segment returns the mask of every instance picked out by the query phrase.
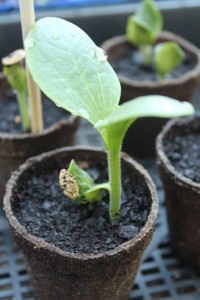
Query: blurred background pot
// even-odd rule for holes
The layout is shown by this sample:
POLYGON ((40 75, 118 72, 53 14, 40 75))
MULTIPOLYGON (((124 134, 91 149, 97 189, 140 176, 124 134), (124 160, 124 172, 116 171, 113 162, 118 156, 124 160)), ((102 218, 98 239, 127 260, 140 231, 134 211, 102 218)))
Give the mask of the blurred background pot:
POLYGON ((166 124, 157 139, 156 145, 157 155, 157 162, 160 174, 164 185, 168 222, 171 242, 174 249, 179 256, 181 258, 189 265, 195 268, 200 269, 200 212, 200 200, 199 161, 196 159, 200 152, 199 138, 200 134, 200 116, 195 116, 173 120, 172 120, 166 124), (193 140, 197 142, 192 142, 193 140))
MULTIPOLYGON (((45 169, 44 181, 49 171, 49 167, 59 171, 61 166, 67 166, 70 162, 72 158, 89 166, 89 168, 94 167, 104 166, 103 173, 105 168, 106 154, 104 151, 93 148, 73 147, 69 147, 52 151, 35 157, 30 159, 17 170, 12 176, 7 186, 7 191, 4 200, 4 207, 9 223, 12 235, 17 245, 22 251, 28 263, 28 267, 37 300, 49 299, 47 300, 63 300, 67 299, 74 300, 126 300, 132 285, 132 281, 136 274, 143 252, 149 243, 151 239, 155 224, 158 208, 157 198, 155 188, 148 174, 140 165, 136 163, 127 155, 122 157, 122 170, 131 177, 135 178, 139 189, 143 189, 146 193, 149 205, 149 211, 144 225, 140 230, 136 237, 109 251, 86 254, 66 252, 44 241, 45 240, 29 234, 26 228, 20 224, 15 212, 16 204, 23 200, 18 198, 17 191, 23 183, 25 178, 26 183, 33 176, 45 169)), ((41 193, 45 189, 41 186, 41 193)), ((42 210, 42 202, 40 206, 42 210)))
MULTIPOLYGON (((149 95, 162 95, 174 98, 183 101, 191 101, 194 92, 198 85, 200 73, 200 50, 192 44, 181 37, 168 32, 162 31, 156 44, 168 41, 175 41, 184 51, 186 55, 186 59, 193 67, 179 77, 160 81, 134 80, 118 73, 118 75, 122 88, 121 102, 123 102, 140 96, 149 95)), ((155 152, 155 139, 162 127, 166 123, 166 119, 158 118, 142 118, 144 119, 137 120, 129 130, 124 141, 124 150, 141 158, 154 156, 155 152)), ((112 64, 116 59, 121 57, 128 49, 133 51, 138 49, 129 43, 125 35, 117 36, 106 41, 102 44, 102 48, 107 52, 109 62, 112 64)))
MULTIPOLYGON (((44 152, 68 145, 72 145, 74 142, 74 136, 79 124, 79 118, 71 115, 66 114, 66 118, 61 118, 61 120, 48 128, 44 129, 42 133, 38 134, 26 133, 12 133, 0 132, 0 208, 2 205, 3 198, 5 191, 5 186, 12 172, 22 163, 28 158, 44 152)), ((0 77, 0 101, 5 97, 9 99, 15 97, 15 96, 10 89, 6 80, 3 74, 1 72, 0 77)), ((55 105, 55 110, 58 109, 55 105)), ((52 119, 54 117, 52 114, 52 119)))

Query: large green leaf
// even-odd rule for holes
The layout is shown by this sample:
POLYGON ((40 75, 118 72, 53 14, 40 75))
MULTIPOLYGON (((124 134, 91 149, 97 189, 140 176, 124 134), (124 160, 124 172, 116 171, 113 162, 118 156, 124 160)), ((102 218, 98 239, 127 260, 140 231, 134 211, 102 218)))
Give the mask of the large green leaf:
POLYGON ((104 140, 105 144, 107 148, 114 148, 123 138, 127 130, 132 123, 137 119, 141 117, 159 117, 168 118, 184 116, 192 114, 194 110, 193 106, 187 102, 182 102, 163 96, 154 95, 150 96, 145 96, 139 97, 133 100, 126 102, 120 106, 104 120, 100 121, 96 124, 96 128, 98 129, 102 136, 104 140))
POLYGON ((96 46, 87 34, 78 27, 71 23, 57 18, 45 18, 38 21, 31 30, 25 42, 26 57, 28 65, 34 79, 44 93, 58 105, 74 114, 81 116, 89 120, 93 124, 99 120, 107 117, 118 103, 120 98, 120 86, 119 81, 115 73, 107 61, 103 50, 96 46))

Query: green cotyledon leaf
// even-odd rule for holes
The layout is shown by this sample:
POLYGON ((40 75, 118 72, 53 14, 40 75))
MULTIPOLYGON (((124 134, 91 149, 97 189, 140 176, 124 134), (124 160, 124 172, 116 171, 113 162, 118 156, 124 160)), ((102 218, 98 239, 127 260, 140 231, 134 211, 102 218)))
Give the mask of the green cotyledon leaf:
POLYGON ((59 179, 60 185, 65 195, 69 197, 69 198, 77 201, 81 203, 87 203, 91 204, 102 200, 103 193, 104 189, 109 191, 110 187, 109 183, 105 182, 107 183, 95 184, 95 183, 91 176, 84 170, 80 168, 74 160, 72 160, 69 166, 68 170, 62 169, 60 173, 59 179))
POLYGON ((143 46, 152 44, 157 38, 162 28, 163 24, 162 16, 158 9, 157 9, 155 4, 154 1, 150 0, 144 0, 137 11, 136 11, 135 15, 129 17, 127 22, 126 31, 128 40, 132 43, 138 46, 143 46))
POLYGON ((10 66, 4 66, 3 68, 3 72, 5 75, 12 89, 17 91, 27 93, 27 84, 26 73, 22 66, 18 63, 15 64, 10 66))
POLYGON ((122 141, 125 134, 130 125, 137 119, 141 117, 159 117, 168 118, 185 116, 194 113, 194 109, 192 105, 188 102, 181 102, 171 98, 164 96, 153 95, 151 96, 142 96, 124 103, 120 106, 104 120, 100 121, 96 124, 96 128, 98 129, 102 136, 104 140, 105 145, 109 148, 114 148, 118 144, 118 140, 122 141))
POLYGON ((103 195, 103 191, 105 190, 110 191, 110 185, 107 181, 106 183, 97 184, 93 186, 90 190, 87 191, 85 196, 87 201, 91 203, 97 202, 102 200, 103 195))
POLYGON ((170 41, 168 42, 161 43, 155 46, 154 51, 154 63, 156 70, 160 75, 161 78, 165 78, 168 73, 169 73, 178 65, 184 60, 185 56, 185 54, 181 48, 176 42, 170 41))
POLYGON ((45 18, 38 21, 31 29, 25 42, 26 59, 32 75, 35 81, 44 93, 59 106, 69 111, 73 114, 81 116, 94 124, 99 120, 105 118, 112 112, 119 101, 121 92, 119 81, 114 71, 107 61, 107 57, 103 50, 96 46, 87 34, 74 24, 58 18, 45 18))

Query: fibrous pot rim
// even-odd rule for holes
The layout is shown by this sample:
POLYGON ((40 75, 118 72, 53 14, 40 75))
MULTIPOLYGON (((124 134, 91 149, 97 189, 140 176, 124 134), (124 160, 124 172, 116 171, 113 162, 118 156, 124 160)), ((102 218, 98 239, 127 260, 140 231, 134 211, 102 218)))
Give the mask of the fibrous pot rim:
POLYGON ((58 122, 45 129, 41 130, 43 131, 39 133, 22 133, 18 134, 10 133, 4 133, 0 132, 0 139, 7 140, 7 141, 14 140, 20 140, 20 141, 28 139, 33 139, 40 136, 42 137, 50 134, 50 133, 61 129, 61 128, 71 124, 72 126, 76 120, 80 118, 71 114, 70 114, 68 118, 64 119, 62 119, 58 122))
POLYGON ((157 216, 158 210, 158 201, 155 186, 147 171, 126 154, 122 154, 122 160, 133 166, 143 177, 145 181, 145 183, 149 190, 152 201, 150 212, 146 222, 136 237, 130 241, 126 242, 112 250, 107 251, 103 253, 91 254, 79 254, 67 252, 64 251, 59 248, 49 244, 44 241, 43 239, 30 235, 25 228, 25 227, 20 224, 13 212, 11 204, 11 201, 15 185, 22 173, 32 167, 36 163, 55 155, 68 152, 84 152, 86 153, 91 152, 91 154, 105 153, 106 152, 102 149, 90 147, 84 147, 77 146, 73 147, 65 147, 48 152, 34 157, 28 160, 15 171, 12 175, 10 179, 7 184, 5 197, 4 198, 4 208, 5 212, 10 224, 10 226, 14 228, 15 234, 22 235, 25 240, 35 248, 41 248, 46 250, 53 254, 57 254, 61 255, 65 257, 69 257, 82 260, 94 259, 102 257, 111 256, 116 254, 122 251, 128 252, 130 248, 147 236, 149 232, 153 230, 157 216))
MULTIPOLYGON (((118 77, 121 83, 134 87, 149 88, 156 88, 173 86, 182 85, 184 84, 191 79, 199 77, 200 73, 200 50, 195 46, 191 43, 183 38, 184 37, 179 36, 167 31, 162 31, 159 36, 159 39, 163 39, 167 41, 168 40, 177 42, 183 49, 184 50, 193 55, 195 55, 197 62, 193 69, 189 71, 177 78, 169 79, 165 80, 155 81, 146 80, 142 81, 134 80, 122 75, 118 74, 118 77)), ((102 48, 106 51, 109 51, 113 47, 117 47, 117 46, 122 44, 129 43, 125 34, 120 36, 117 36, 107 40, 102 44, 102 48)))

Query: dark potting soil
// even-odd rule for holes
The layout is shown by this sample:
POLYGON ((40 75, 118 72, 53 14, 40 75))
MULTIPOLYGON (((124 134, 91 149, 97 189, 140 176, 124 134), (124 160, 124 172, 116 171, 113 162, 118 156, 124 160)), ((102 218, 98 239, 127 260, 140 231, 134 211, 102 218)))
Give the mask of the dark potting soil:
POLYGON ((164 141, 164 150, 168 158, 172 164, 179 173, 195 182, 200 183, 200 131, 195 133, 187 132, 183 135, 177 136, 172 139, 168 139, 164 141))
MULTIPOLYGON (((19 119, 19 110, 17 101, 14 96, 12 97, 4 98, 0 99, 0 133, 6 133, 19 134, 23 133, 21 122, 16 121, 18 117, 19 119)), ((66 119, 69 115, 69 113, 58 107, 50 100, 48 99, 43 99, 42 102, 43 115, 44 123, 44 128, 48 128, 62 119, 66 119)))
MULTIPOLYGON (((139 51, 133 51, 132 48, 127 48, 125 52, 119 57, 112 61, 111 64, 117 74, 125 76, 133 80, 140 81, 156 81, 159 79, 157 74, 153 66, 147 67, 141 64, 141 60, 140 56, 139 51)), ((179 65, 169 74, 168 75, 166 79, 174 79, 179 77, 185 73, 193 69, 194 65, 190 58, 186 54, 186 57, 184 61, 179 65)))
MULTIPOLYGON (((131 177, 123 173, 122 200, 122 205, 120 217, 113 225, 109 221, 109 200, 108 193, 105 192, 102 203, 96 206, 94 211, 90 211, 86 205, 76 203, 75 201, 68 199, 62 192, 58 181, 59 171, 65 166, 59 161, 55 162, 42 170, 34 170, 34 175, 25 174, 15 192, 17 199, 13 205, 13 210, 19 221, 27 230, 30 234, 44 239, 48 243, 54 245, 65 251, 78 253, 95 254, 110 250, 135 237, 146 222, 150 209, 151 204, 149 198, 148 193, 144 187, 138 188, 138 183, 141 187, 141 184, 137 178, 131 177)), ((91 167, 87 170, 96 182, 103 182, 107 181, 107 172, 103 170, 102 163, 100 167, 91 167)))

